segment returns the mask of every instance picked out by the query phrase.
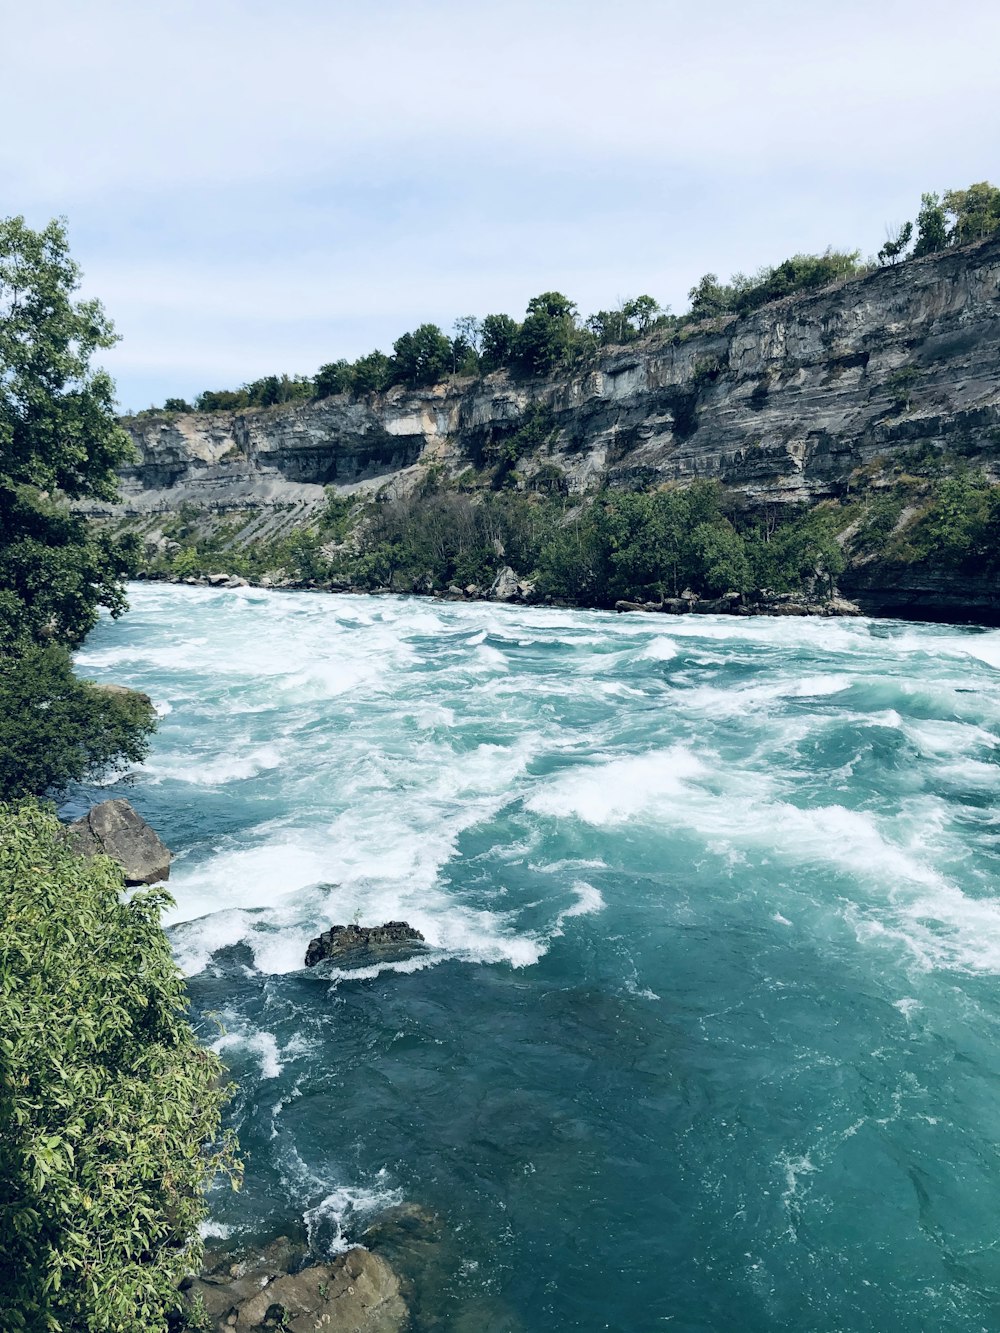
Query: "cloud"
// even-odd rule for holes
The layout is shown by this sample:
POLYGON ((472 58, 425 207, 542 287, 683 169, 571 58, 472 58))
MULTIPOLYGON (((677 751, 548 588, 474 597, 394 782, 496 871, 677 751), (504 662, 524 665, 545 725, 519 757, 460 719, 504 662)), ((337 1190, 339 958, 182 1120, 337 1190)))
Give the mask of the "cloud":
POLYGON ((878 248, 887 224, 913 215, 921 190, 964 184, 988 174, 1000 127, 994 75, 1000 13, 971 0, 955 0, 942 24, 937 4, 846 1, 834 9, 768 0, 719 0, 715 6, 624 0, 614 9, 586 0, 487 0, 474 7, 451 0, 371 0, 370 4, 217 0, 213 3, 38 0, 7 13, 0 65, 0 114, 19 129, 0 143, 5 212, 24 211, 35 223, 56 212, 69 215, 74 251, 128 340, 110 359, 128 399, 178 377, 178 390, 361 352, 426 317, 446 322, 462 311, 519 310, 534 291, 561 286, 589 309, 643 289, 681 307, 687 287, 708 267, 724 274, 828 243, 878 248))

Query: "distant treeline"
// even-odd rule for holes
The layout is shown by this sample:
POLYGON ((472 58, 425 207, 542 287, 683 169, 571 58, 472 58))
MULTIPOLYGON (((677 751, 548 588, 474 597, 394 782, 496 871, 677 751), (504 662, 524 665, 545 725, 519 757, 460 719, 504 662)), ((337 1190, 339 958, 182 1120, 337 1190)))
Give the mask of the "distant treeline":
POLYGON ((923 194, 916 220, 893 228, 875 258, 862 262, 860 253, 829 250, 820 255, 799 254, 749 275, 739 273, 723 284, 715 273, 706 273, 690 290, 691 309, 683 315, 673 315, 650 295, 641 295, 583 319, 573 301, 560 292, 545 292, 529 301, 523 321, 504 314, 457 318, 450 336, 434 323, 426 323, 396 339, 391 357, 378 349, 352 362, 342 359, 322 365, 314 376, 269 375, 232 390, 205 390, 191 403, 179 398, 167 398, 162 411, 231 411, 348 394, 359 397, 398 385, 415 388, 440 382, 450 376, 478 376, 501 368, 527 378, 574 365, 602 346, 629 344, 656 329, 682 339, 690 326, 721 317, 748 313, 788 295, 817 289, 837 280, 861 276, 880 266, 891 265, 983 239, 1000 228, 1000 189, 984 181, 962 190, 923 194))

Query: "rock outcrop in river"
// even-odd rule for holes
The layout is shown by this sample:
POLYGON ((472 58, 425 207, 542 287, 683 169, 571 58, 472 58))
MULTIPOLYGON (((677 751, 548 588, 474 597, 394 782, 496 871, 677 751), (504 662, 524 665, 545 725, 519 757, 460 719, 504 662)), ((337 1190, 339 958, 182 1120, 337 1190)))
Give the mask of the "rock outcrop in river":
POLYGON ((133 886, 154 884, 169 879, 171 853, 156 833, 125 799, 113 799, 93 806, 86 815, 70 824, 67 831, 75 850, 85 855, 107 855, 122 867, 126 885, 133 886))
POLYGON ((322 961, 333 961, 341 965, 360 966, 408 957, 423 946, 425 936, 405 922, 390 921, 381 926, 367 927, 356 924, 335 925, 310 942, 305 958, 305 966, 311 967, 322 961))

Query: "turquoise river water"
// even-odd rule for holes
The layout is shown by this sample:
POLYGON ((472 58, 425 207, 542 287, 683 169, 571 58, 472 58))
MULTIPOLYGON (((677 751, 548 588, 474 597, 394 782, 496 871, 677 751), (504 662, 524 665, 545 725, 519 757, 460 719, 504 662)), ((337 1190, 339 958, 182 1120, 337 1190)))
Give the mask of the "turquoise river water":
POLYGON ((248 1158, 245 1190, 214 1192, 209 1236, 253 1239, 302 1223, 320 1250, 342 1249, 394 1204, 413 1201, 437 1216, 442 1240, 398 1251, 414 1284, 415 1328, 477 1331, 982 1330, 1000 1329, 1000 825, 995 804, 1000 732, 1000 631, 857 620, 669 618, 374 598, 137 585, 127 617, 98 627, 78 657, 84 673, 149 691, 162 717, 149 762, 127 782, 97 794, 127 794, 175 851, 169 931, 206 1038, 222 1052, 240 1088, 231 1114, 248 1158), (430 943, 422 958, 348 975, 302 970, 306 942, 333 922, 409 920, 430 943))

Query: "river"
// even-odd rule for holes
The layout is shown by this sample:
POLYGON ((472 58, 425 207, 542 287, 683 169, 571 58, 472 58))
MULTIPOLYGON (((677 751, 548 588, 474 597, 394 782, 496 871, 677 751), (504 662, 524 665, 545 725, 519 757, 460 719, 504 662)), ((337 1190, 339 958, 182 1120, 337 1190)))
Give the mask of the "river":
POLYGON ((677 618, 382 598, 135 585, 128 616, 99 624, 77 659, 84 674, 149 691, 162 719, 149 760, 129 781, 77 796, 127 795, 175 851, 169 930, 203 1036, 221 1051, 240 1087, 231 1114, 248 1159, 245 1190, 213 1192, 209 1235, 251 1239, 304 1223, 319 1250, 343 1248, 393 1204, 413 1201, 436 1216, 442 1240, 412 1247, 418 1329, 557 1331, 975 1330, 1000 1328, 1000 827, 996 807, 1000 727, 1000 631, 861 620, 677 618), (427 952, 408 962, 344 974, 302 970, 307 941, 333 922, 406 920, 426 935, 427 952))

